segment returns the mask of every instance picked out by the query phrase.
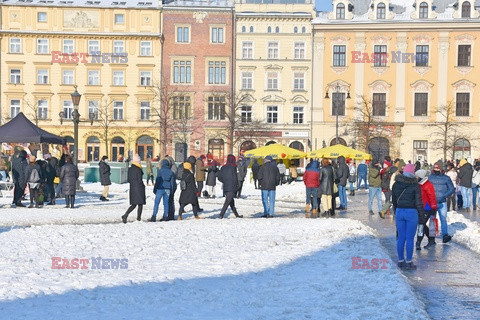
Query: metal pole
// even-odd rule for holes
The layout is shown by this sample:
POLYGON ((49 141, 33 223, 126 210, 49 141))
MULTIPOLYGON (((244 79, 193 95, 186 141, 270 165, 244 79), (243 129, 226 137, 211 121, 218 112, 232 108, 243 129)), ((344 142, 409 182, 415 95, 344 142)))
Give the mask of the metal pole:
POLYGON ((334 101, 335 108, 336 114, 336 144, 340 143, 339 142, 338 131, 339 124, 338 126, 338 101, 334 101))
POLYGON ((74 105, 73 119, 74 125, 74 159, 75 165, 78 165, 78 134, 79 118, 80 116, 78 112, 78 105, 74 105))

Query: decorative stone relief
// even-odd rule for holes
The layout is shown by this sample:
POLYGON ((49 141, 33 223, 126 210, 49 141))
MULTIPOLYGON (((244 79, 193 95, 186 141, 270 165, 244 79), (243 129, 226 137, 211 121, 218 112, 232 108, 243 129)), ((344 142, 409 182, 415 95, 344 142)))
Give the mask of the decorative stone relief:
POLYGON ((196 23, 203 23, 203 21, 208 15, 208 13, 204 11, 197 11, 193 13, 193 18, 197 19, 196 20, 196 23))
POLYGON ((373 66, 372 68, 374 72, 378 74, 379 75, 381 75, 387 71, 389 67, 387 66, 381 67, 377 67, 373 66))
POLYGON ((450 43, 449 45, 449 43, 448 40, 442 40, 439 42, 439 46, 441 54, 444 55, 448 52, 450 43))
POLYGON ((413 91, 418 92, 423 92, 430 91, 433 86, 434 85, 425 80, 419 80, 411 84, 411 87, 413 91))
POLYGON ((388 43, 391 38, 386 36, 380 35, 376 35, 371 39, 374 45, 384 45, 388 44, 388 43))
POLYGON ((291 100, 292 103, 308 103, 308 99, 306 98, 302 95, 298 95, 294 96, 291 100))
POLYGON ((331 68, 333 72, 337 74, 338 75, 340 75, 344 73, 348 68, 347 66, 342 67, 332 66, 331 68))
POLYGON ((406 52, 408 44, 406 43, 408 42, 397 42, 395 45, 395 47, 397 51, 406 52))
POLYGON ((423 76, 423 75, 429 71, 430 71, 431 67, 427 66, 415 66, 413 67, 416 72, 423 76))
POLYGON ((68 10, 64 10, 64 27, 69 28, 99 28, 99 13, 95 11, 84 11, 68 10))
POLYGON ((356 42, 355 45, 355 50, 358 51, 364 52, 366 48, 366 44, 363 39, 363 42, 356 42))
POLYGON ((336 89, 337 84, 340 88, 341 93, 342 92, 346 92, 349 91, 350 86, 351 85, 346 82, 342 80, 337 80, 327 84, 327 88, 328 86, 329 90, 333 90, 332 91, 336 90, 336 89))
POLYGON ((463 34, 455 37, 456 42, 458 45, 467 44, 472 44, 476 37, 473 36, 469 34, 463 34))
POLYGON ((377 80, 368 85, 370 86, 371 91, 378 92, 388 92, 390 87, 391 87, 391 84, 390 84, 385 81, 381 80, 377 80))
POLYGON ((469 72, 473 70, 473 67, 471 66, 455 66, 455 69, 460 73, 463 75, 465 75, 469 73, 469 72))
POLYGON ((465 92, 473 91, 473 88, 477 85, 467 80, 463 79, 464 80, 460 80, 454 83, 453 84, 454 90, 457 91, 467 91, 465 92))
POLYGON ((421 34, 417 36, 413 38, 413 39, 417 45, 424 45, 432 43, 432 42, 434 38, 428 35, 424 34, 421 34))
POLYGON ((343 36, 336 36, 331 38, 330 37, 331 42, 336 45, 341 44, 347 44, 347 43, 350 38, 343 36))

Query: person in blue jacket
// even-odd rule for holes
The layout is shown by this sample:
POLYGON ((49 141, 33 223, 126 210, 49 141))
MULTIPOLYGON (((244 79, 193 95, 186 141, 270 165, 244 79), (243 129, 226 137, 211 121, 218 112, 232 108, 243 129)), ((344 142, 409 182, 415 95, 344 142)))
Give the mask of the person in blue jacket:
POLYGON ((166 221, 168 217, 169 207, 169 198, 175 187, 176 182, 175 177, 170 167, 170 164, 168 160, 164 159, 161 163, 161 169, 158 171, 157 176, 153 190, 153 192, 156 196, 155 197, 153 212, 152 217, 148 220, 155 223, 156 219, 156 216, 158 212, 159 206, 161 199, 163 199, 164 210, 163 217, 160 221, 166 221))
POLYGON ((368 169, 367 165, 364 160, 358 165, 357 172, 358 177, 357 190, 361 189, 360 188, 362 180, 364 183, 364 189, 368 189, 367 178, 368 169))

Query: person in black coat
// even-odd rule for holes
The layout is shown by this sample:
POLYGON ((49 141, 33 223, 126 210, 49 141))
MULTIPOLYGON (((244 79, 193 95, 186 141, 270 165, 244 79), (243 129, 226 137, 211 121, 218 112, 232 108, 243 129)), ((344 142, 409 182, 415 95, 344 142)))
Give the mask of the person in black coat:
POLYGON ((75 200, 76 188, 77 180, 79 176, 79 172, 76 165, 72 163, 72 158, 69 154, 65 158, 65 165, 61 166, 60 176, 60 180, 62 184, 62 192, 65 196, 66 202, 66 208, 74 208, 75 200))
POLYGON ((25 178, 29 186, 30 194, 30 204, 27 208, 32 208, 34 207, 33 203, 35 202, 35 208, 39 208, 39 190, 41 186, 43 178, 42 175, 42 170, 40 165, 36 161, 36 156, 31 155, 29 159, 29 164, 26 169, 25 174, 25 178))
POLYGON ((258 177, 258 173, 260 169, 260 166, 257 159, 254 159, 254 161, 252 165, 252 173, 254 181, 255 189, 258 189, 257 184, 258 177))
POLYGON ((242 156, 240 156, 239 159, 237 167, 238 185, 238 190, 236 196, 239 200, 240 199, 243 186, 244 182, 246 178, 249 161, 242 156))
POLYGON ((181 191, 179 202, 180 206, 178 216, 178 220, 182 220, 182 214, 186 205, 191 204, 192 206, 194 215, 196 219, 201 219, 198 215, 199 209, 199 205, 197 193, 197 189, 192 169, 192 166, 190 162, 184 162, 183 165, 184 170, 183 171, 183 175, 180 183, 181 191))
POLYGON ((216 161, 212 159, 209 159, 208 162, 207 174, 206 185, 207 193, 208 197, 212 198, 216 197, 215 193, 215 189, 217 176, 218 169, 216 161))
POLYGON ((225 201, 223 206, 221 210, 219 218, 222 220, 226 211, 229 206, 237 218, 242 218, 243 216, 239 215, 235 206, 234 199, 239 187, 238 188, 239 182, 237 172, 237 166, 235 156, 230 153, 227 157, 227 163, 220 170, 218 174, 218 180, 223 183, 223 190, 225 194, 225 201))
POLYGON ((108 197, 109 191, 109 185, 111 185, 111 178, 110 180, 111 171, 110 167, 108 164, 108 157, 104 155, 99 163, 99 173, 101 185, 105 188, 104 189, 100 198, 101 201, 109 201, 108 197))
POLYGON ((133 158, 132 163, 128 170, 128 181, 130 185, 129 196, 130 206, 122 217, 123 223, 127 223, 127 219, 129 214, 138 206, 137 213, 137 221, 141 221, 141 216, 143 209, 143 207, 146 203, 146 199, 145 186, 143 180, 143 170, 140 162, 141 160, 139 155, 135 154, 133 158))
POLYGON ((335 175, 334 170, 328 159, 324 158, 322 161, 322 167, 320 170, 319 179, 320 181, 319 192, 321 195, 321 201, 323 209, 322 217, 328 217, 334 215, 332 199, 333 199, 334 189, 334 185, 335 175))
POLYGON ((28 153, 24 150, 21 150, 18 155, 18 156, 13 159, 12 164, 12 170, 13 180, 15 185, 14 190, 14 196, 13 203, 18 207, 26 207, 20 202, 24 194, 27 181, 25 174, 28 164, 26 158, 28 153))
POLYGON ((347 203, 346 186, 350 173, 349 174, 349 169, 345 161, 345 157, 341 156, 339 157, 338 158, 338 168, 336 172, 337 176, 338 181, 339 179, 338 186, 340 203, 340 207, 336 208, 340 210, 345 210, 347 207, 347 203))
POLYGON ((262 192, 262 201, 264 209, 264 213, 262 217, 270 218, 274 215, 274 211, 276 191, 276 187, 280 182, 280 174, 279 170, 277 166, 270 156, 267 156, 264 161, 265 163, 261 167, 258 174, 258 179, 260 184, 260 188, 262 192))
POLYGON ((46 173, 45 182, 46 191, 46 195, 48 196, 49 201, 46 205, 55 205, 55 196, 54 181, 56 176, 56 172, 54 164, 56 163, 56 158, 54 158, 49 154, 45 154, 44 157, 47 162, 45 169, 46 173))

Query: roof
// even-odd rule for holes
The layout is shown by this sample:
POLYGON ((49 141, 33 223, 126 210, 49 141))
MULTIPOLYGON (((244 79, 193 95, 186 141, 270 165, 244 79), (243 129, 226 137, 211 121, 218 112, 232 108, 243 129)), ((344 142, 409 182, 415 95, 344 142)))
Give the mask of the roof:
POLYGON ((235 4, 235 0, 163 0, 163 8, 178 7, 203 7, 207 9, 210 8, 233 8, 235 4))
POLYGON ((0 142, 13 143, 40 143, 65 144, 65 139, 59 136, 50 133, 38 127, 25 117, 25 116, 21 111, 18 115, 2 126, 0 126, 0 142))
POLYGON ((55 6, 78 7, 93 7, 91 6, 106 8, 104 7, 127 8, 155 8, 160 6, 161 2, 157 0, 1 0, 1 5, 14 5, 37 6, 55 6))

